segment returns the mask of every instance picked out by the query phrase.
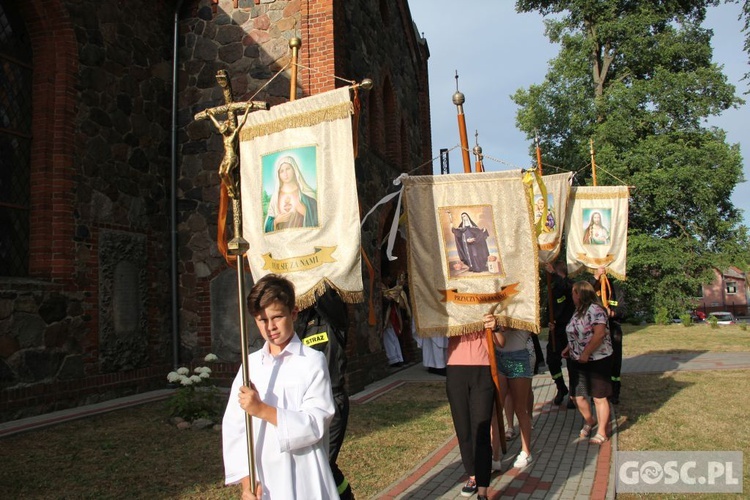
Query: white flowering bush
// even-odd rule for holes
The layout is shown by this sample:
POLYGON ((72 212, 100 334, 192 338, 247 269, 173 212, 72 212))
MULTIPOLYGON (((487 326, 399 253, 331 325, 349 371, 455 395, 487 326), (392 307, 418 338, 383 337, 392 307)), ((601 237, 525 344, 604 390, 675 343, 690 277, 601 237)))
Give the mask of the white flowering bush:
MULTIPOLYGON (((208 366, 195 367, 192 373, 188 367, 181 367, 167 374, 168 383, 179 386, 169 402, 170 416, 182 418, 187 421, 193 421, 200 418, 215 420, 219 417, 223 408, 223 401, 219 390, 215 386, 210 379, 212 371, 208 366)), ((218 360, 217 356, 209 353, 203 360, 208 363, 218 360)))

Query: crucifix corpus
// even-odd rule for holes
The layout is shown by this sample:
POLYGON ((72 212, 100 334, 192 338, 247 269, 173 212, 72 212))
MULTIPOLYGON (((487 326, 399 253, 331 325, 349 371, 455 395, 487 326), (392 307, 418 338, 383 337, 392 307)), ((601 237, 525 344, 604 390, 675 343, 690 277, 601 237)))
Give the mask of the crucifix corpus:
MULTIPOLYGON (((233 238, 227 244, 228 253, 236 257, 239 316, 243 385, 249 386, 250 382, 248 362, 248 346, 245 316, 245 301, 244 256, 250 246, 242 235, 242 213, 239 176, 239 133, 251 112, 255 110, 268 110, 268 103, 258 101, 234 102, 230 81, 226 70, 219 70, 216 75, 217 82, 222 89, 225 104, 199 112, 193 117, 197 121, 209 118, 223 138, 224 154, 219 169, 219 176, 228 196, 232 200, 233 220, 233 238), (222 122, 216 116, 226 116, 222 122), (239 120, 237 114, 244 112, 239 120)), ((245 412, 245 419, 251 492, 256 490, 255 463, 252 424, 252 417, 245 412)), ((221 203, 226 203, 224 195, 221 203)))

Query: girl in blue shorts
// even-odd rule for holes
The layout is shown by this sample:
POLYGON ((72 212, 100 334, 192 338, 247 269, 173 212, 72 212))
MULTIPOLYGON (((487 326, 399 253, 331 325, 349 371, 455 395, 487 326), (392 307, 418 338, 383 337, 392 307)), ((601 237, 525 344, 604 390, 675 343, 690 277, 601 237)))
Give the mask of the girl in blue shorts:
POLYGON ((484 317, 485 326, 493 330, 496 342, 499 348, 498 369, 501 387, 507 387, 515 414, 518 420, 521 437, 521 451, 512 465, 516 468, 523 468, 531 463, 532 457, 530 449, 531 433, 531 415, 529 411, 530 403, 531 384, 533 375, 533 367, 530 361, 529 353, 526 347, 530 332, 524 330, 508 329, 498 325, 494 315, 489 314, 484 317))

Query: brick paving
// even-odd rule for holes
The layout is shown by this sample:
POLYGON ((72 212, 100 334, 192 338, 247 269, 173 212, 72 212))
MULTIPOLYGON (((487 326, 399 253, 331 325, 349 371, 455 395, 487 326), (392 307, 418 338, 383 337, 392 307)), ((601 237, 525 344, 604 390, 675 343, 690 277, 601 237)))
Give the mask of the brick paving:
MULTIPOLYGON (((588 440, 577 437, 584 421, 575 409, 567 410, 565 402, 558 408, 551 403, 557 389, 547 373, 536 375, 532 382, 535 400, 531 449, 534 460, 523 472, 511 467, 520 449, 520 436, 509 442, 507 452, 502 459, 502 472, 493 472, 488 495, 490 499, 540 500, 547 499, 577 500, 582 499, 615 499, 614 459, 617 448, 616 406, 612 406, 612 435, 610 441, 601 446, 589 445, 588 440)), ((420 464, 378 494, 377 499, 464 499, 459 492, 467 479, 463 469, 456 439, 453 437, 436 450, 420 464)), ((623 359, 623 373, 661 373, 684 370, 750 369, 750 352, 726 353, 689 353, 642 355, 623 359)), ((351 399, 361 402, 403 383, 443 379, 436 375, 432 375, 419 365, 414 365, 374 384, 351 399)))

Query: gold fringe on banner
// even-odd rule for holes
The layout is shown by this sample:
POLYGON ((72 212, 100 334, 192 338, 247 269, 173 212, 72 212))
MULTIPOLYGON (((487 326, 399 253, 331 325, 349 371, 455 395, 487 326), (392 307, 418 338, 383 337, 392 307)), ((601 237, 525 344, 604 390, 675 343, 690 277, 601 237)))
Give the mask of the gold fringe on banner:
POLYGON ((333 283, 327 279, 323 279, 304 294, 296 296, 295 304, 299 310, 303 310, 312 306, 316 303, 318 297, 322 296, 325 292, 327 286, 335 290, 339 295, 344 303, 358 303, 364 301, 364 295, 363 291, 348 291, 335 287, 333 283))
MULTIPOLYGON (((433 337, 460 336, 484 330, 484 322, 480 321, 463 325, 450 326, 435 328, 428 328, 419 331, 421 337, 433 337)), ((498 324, 506 328, 530 331, 535 334, 539 334, 540 330, 539 325, 529 322, 509 318, 505 316, 496 316, 498 324)))
POLYGON ((354 113, 354 108, 352 102, 348 101, 305 113, 293 115, 265 123, 261 126, 251 127, 247 126, 242 129, 240 135, 240 141, 247 141, 258 137, 270 135, 274 133, 293 128, 306 127, 310 127, 324 122, 337 120, 346 118, 350 116, 354 113))
MULTIPOLYGON (((575 193, 575 198, 580 199, 605 199, 607 200, 615 198, 629 198, 629 192, 625 191, 619 192, 595 193, 591 193, 579 191, 575 193)), ((607 188, 610 186, 598 186, 607 188)), ((619 187, 618 185, 613 187, 619 187)))

